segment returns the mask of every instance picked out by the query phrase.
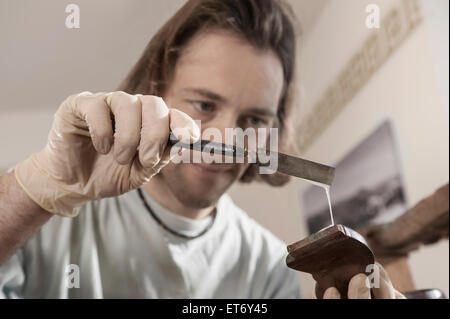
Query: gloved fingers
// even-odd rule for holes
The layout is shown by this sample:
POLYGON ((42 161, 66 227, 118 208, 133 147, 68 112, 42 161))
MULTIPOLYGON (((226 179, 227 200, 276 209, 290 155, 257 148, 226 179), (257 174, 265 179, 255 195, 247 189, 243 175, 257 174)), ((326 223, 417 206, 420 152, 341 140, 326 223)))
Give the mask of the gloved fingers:
POLYGON ((140 187, 146 183, 150 181, 153 176, 160 172, 160 170, 170 162, 170 153, 171 149, 166 146, 160 160, 157 164, 152 167, 144 167, 139 160, 135 160, 132 166, 132 172, 130 182, 130 189, 135 189, 140 187))
POLYGON ((180 111, 176 109, 170 109, 169 114, 170 125, 170 129, 180 142, 190 144, 194 143, 200 139, 200 129, 193 119, 185 113, 180 111))
POLYGON ((341 296, 337 288, 333 287, 328 287, 330 288, 326 289, 323 295, 323 299, 341 299, 341 296))
POLYGON ((124 92, 114 92, 107 95, 105 99, 115 117, 115 129, 113 151, 114 157, 118 163, 123 165, 128 164, 131 162, 136 154, 140 139, 140 134, 142 123, 142 111, 141 102, 138 96, 128 94, 124 92))
POLYGON ((138 149, 137 155, 131 165, 130 177, 128 187, 127 185, 128 190, 136 189, 140 187, 149 182, 152 177, 157 174, 163 165, 162 160, 156 165, 152 167, 144 167, 139 159, 140 155, 139 154, 140 151, 138 149))
POLYGON ((368 286, 367 281, 367 276, 361 273, 354 276, 353 276, 349 283, 348 288, 348 299, 371 299, 370 287, 368 286))
POLYGON ((375 268, 379 275, 379 282, 375 281, 376 285, 372 288, 374 296, 377 299, 396 299, 396 291, 393 286, 388 274, 384 268, 377 261, 375 264, 375 268))
POLYGON ((72 96, 67 99, 73 103, 69 103, 72 114, 86 123, 94 147, 96 151, 102 154, 107 154, 110 150, 113 143, 113 137, 112 126, 110 116, 110 110, 104 99, 104 93, 93 94, 89 92, 82 92, 82 93, 72 96))
POLYGON ((169 163, 171 159, 171 151, 170 147, 166 147, 164 150, 164 152, 161 157, 160 161, 153 167, 153 169, 155 172, 155 174, 159 173, 161 169, 169 163))
POLYGON ((144 168, 151 168, 158 164, 160 161, 168 142, 170 132, 169 129, 169 110, 162 98, 154 96, 145 95, 139 97, 142 105, 142 125, 140 142, 139 147, 139 161, 144 168))

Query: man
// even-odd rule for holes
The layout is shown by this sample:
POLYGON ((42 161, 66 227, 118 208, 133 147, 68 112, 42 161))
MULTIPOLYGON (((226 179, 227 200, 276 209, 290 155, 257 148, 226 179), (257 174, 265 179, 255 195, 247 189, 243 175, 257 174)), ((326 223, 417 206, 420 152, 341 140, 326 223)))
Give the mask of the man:
MULTIPOLYGON (((193 0, 187 2, 155 35, 119 91, 111 93, 83 93, 72 95, 62 103, 55 116, 46 147, 15 167, 14 172, 0 178, 0 290, 3 297, 77 298, 299 298, 297 275, 285 266, 285 245, 235 206, 225 192, 237 180, 249 181, 258 177, 251 163, 170 163, 171 151, 168 142, 170 132, 184 132, 176 136, 184 143, 192 143, 200 138, 201 132, 194 120, 201 120, 201 129, 215 128, 222 132, 227 128, 279 128, 282 143, 286 143, 295 55, 295 35, 285 7, 275 0, 193 0)), ((360 275, 350 282, 349 297, 366 297, 370 295, 360 275)), ((282 185, 286 180, 277 175, 258 176, 273 185, 282 185)), ((381 297, 393 297, 395 291, 387 280, 381 297)), ((330 288, 324 297, 339 297, 337 291, 330 288)))

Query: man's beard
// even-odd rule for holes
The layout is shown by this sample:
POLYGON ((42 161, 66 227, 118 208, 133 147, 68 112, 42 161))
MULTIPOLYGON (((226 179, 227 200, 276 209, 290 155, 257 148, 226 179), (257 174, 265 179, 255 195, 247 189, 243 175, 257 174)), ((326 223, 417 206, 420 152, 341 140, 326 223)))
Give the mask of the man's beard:
POLYGON ((195 209, 201 209, 210 207, 216 204, 220 198, 235 181, 238 180, 245 170, 242 166, 236 165, 222 176, 218 176, 218 178, 211 180, 195 178, 192 164, 176 164, 170 163, 164 168, 160 172, 159 176, 178 201, 187 207, 195 209))

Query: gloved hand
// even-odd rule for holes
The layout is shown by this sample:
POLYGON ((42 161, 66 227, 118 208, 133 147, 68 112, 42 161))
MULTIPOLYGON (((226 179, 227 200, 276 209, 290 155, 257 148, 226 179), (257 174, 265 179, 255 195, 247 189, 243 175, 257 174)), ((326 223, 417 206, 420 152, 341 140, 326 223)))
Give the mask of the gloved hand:
MULTIPOLYGON (((390 279, 385 269, 380 264, 376 262, 375 264, 378 269, 380 278, 379 279, 379 287, 370 288, 367 284, 367 276, 361 273, 356 275, 350 280, 348 288, 347 299, 371 299, 371 289, 375 299, 405 299, 405 296, 398 291, 394 288, 390 279)), ((341 299, 341 296, 338 290, 334 287, 330 287, 324 292, 323 299, 341 299)), ((316 299, 315 292, 312 298, 316 299)))
POLYGON ((18 182, 24 190, 36 203, 49 212, 62 216, 73 217, 77 215, 81 206, 86 202, 102 198, 117 196, 142 186, 165 165, 169 162, 170 149, 167 144, 171 129, 179 140, 185 143, 192 143, 200 138, 200 129, 188 115, 175 109, 168 109, 162 98, 153 96, 131 95, 121 92, 91 94, 89 91, 69 97, 62 103, 55 115, 52 127, 48 136, 48 143, 42 151, 34 154, 15 168, 15 175, 18 182), (112 127, 111 112, 115 119, 115 134, 112 127))

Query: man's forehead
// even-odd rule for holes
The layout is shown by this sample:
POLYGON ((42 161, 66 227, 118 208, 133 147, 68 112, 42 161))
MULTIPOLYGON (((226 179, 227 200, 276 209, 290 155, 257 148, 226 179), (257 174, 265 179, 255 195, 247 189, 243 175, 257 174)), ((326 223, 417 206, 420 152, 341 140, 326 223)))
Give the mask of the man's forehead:
POLYGON ((236 37, 229 34, 215 33, 209 33, 195 37, 180 57, 175 70, 174 84, 185 89, 207 89, 214 93, 219 93, 229 99, 235 99, 253 96, 253 102, 262 105, 270 105, 277 104, 283 87, 283 72, 281 63, 274 53, 256 49, 236 37))

